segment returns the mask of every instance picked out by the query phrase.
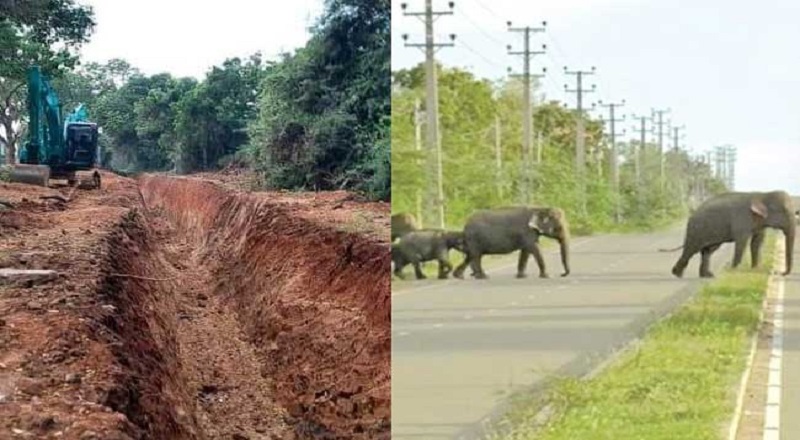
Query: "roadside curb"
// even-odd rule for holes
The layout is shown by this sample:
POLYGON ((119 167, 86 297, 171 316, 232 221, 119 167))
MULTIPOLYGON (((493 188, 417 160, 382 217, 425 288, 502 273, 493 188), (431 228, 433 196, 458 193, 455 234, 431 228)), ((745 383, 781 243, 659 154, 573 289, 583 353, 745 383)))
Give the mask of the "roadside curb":
POLYGON ((785 258, 785 245, 783 240, 777 239, 773 256, 773 269, 768 279, 764 298, 759 316, 758 330, 752 335, 746 364, 740 380, 735 407, 729 424, 727 440, 735 440, 743 435, 747 438, 753 433, 743 434, 742 426, 749 422, 743 420, 746 410, 747 402, 749 389, 752 396, 754 386, 761 399, 766 396, 766 404, 761 406, 764 410, 758 437, 766 439, 779 439, 780 389, 782 358, 783 285, 784 281, 782 274, 785 258), (764 365, 764 355, 767 359, 769 373, 768 380, 763 383, 752 376, 757 364, 761 369, 764 365), (759 347, 759 342, 762 338, 766 339, 766 346, 759 347), (776 388, 778 393, 769 392, 772 388, 776 388), (751 384, 751 379, 756 381, 751 384))

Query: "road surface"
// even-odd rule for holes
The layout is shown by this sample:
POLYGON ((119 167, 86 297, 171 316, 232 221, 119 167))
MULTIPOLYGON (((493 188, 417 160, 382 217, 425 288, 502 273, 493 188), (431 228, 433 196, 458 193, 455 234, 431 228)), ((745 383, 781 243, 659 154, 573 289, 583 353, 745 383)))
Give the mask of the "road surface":
MULTIPOLYGON (((529 279, 515 279, 516 257, 488 272, 490 280, 428 280, 403 283, 392 288, 392 439, 432 439, 477 438, 487 417, 501 412, 508 391, 537 387, 548 374, 585 374, 622 345, 640 334, 646 325, 696 292, 703 281, 698 278, 699 255, 693 259, 682 280, 673 277, 669 271, 680 253, 658 253, 657 248, 672 248, 682 243, 682 227, 656 233, 631 235, 606 235, 574 239, 572 247, 572 275, 560 279, 561 269, 556 248, 546 253, 546 263, 552 278, 541 280, 533 258, 528 265, 529 279)), ((718 271, 731 260, 732 245, 724 245, 712 258, 712 269, 718 271)))
POLYGON ((783 358, 781 387, 783 396, 780 400, 780 412, 779 423, 781 440, 800 440, 800 417, 796 417, 800 410, 800 369, 800 277, 797 273, 798 259, 800 255, 800 237, 797 237, 795 242, 794 265, 793 274, 784 278, 783 319, 783 338, 782 351, 783 358))

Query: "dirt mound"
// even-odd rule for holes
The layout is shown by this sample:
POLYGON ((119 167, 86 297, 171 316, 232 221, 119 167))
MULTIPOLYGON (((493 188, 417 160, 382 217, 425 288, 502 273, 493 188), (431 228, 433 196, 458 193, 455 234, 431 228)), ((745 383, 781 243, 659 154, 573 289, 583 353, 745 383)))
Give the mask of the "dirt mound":
POLYGON ((215 293, 225 298, 238 315, 239 321, 262 359, 266 374, 274 380, 280 401, 286 406, 301 437, 336 438, 389 438, 390 394, 390 286, 386 271, 389 264, 389 243, 376 238, 342 230, 296 215, 293 205, 271 200, 267 196, 231 193, 210 182, 146 175, 140 182, 147 209, 162 208, 180 231, 203 252, 206 264, 214 269, 216 280, 215 293))

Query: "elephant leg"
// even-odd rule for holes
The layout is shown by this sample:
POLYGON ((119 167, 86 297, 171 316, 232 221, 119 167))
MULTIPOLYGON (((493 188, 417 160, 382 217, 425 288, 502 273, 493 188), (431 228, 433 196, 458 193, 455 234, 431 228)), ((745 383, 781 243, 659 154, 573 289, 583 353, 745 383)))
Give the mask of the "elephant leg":
POLYGON ((532 248, 531 246, 531 251, 538 266, 540 274, 539 275, 540 278, 550 278, 546 271, 545 263, 540 249, 537 243, 533 243, 532 248))
POLYGON ((456 278, 462 279, 464 278, 463 274, 466 268, 470 263, 470 259, 469 254, 467 254, 464 260, 461 264, 457 266, 453 272, 453 276, 456 278))
POLYGON ((733 260, 732 264, 732 268, 737 268, 741 263, 747 245, 748 237, 746 236, 735 241, 735 248, 733 260))
POLYGON ((765 235, 763 230, 756 233, 752 236, 750 244, 751 258, 751 267, 756 268, 760 263, 760 253, 761 249, 764 239, 765 235))
POLYGON ((710 258, 713 253, 722 245, 720 243, 715 245, 707 246, 701 250, 701 263, 699 273, 700 277, 705 278, 713 278, 714 274, 710 270, 710 258))
POLYGON ((403 273, 403 270, 407 264, 407 263, 404 259, 400 258, 396 258, 394 264, 394 275, 400 279, 404 281, 405 277, 403 273))
POLYGON ((527 265, 530 253, 526 249, 522 249, 519 254, 518 265, 517 271, 516 278, 522 279, 527 277, 526 270, 527 265))
POLYGON ((440 252, 437 258, 439 266, 439 270, 438 279, 447 279, 449 274, 453 269, 448 259, 447 250, 445 250, 440 252))
POLYGON ((405 279, 404 274, 403 276, 402 270, 404 266, 396 265, 394 271, 394 275, 400 279, 405 279))
POLYGON ((481 262, 482 255, 477 253, 470 257, 470 265, 473 275, 477 279, 487 279, 488 277, 483 270, 481 262))
POLYGON ((683 251, 681 255, 678 260, 673 267, 672 270, 673 275, 679 278, 682 278, 683 274, 691 259, 697 251, 697 249, 684 245, 683 251))
POLYGON ((427 278, 424 274, 421 268, 421 264, 419 259, 415 259, 412 263, 414 267, 415 275, 418 280, 427 278))

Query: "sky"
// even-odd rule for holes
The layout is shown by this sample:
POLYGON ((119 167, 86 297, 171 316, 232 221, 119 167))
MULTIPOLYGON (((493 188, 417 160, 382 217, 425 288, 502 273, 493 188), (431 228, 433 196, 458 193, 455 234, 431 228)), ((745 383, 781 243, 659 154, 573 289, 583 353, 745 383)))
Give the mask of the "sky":
POLYGON ((84 60, 102 62, 112 58, 123 58, 146 74, 167 72, 180 77, 189 76, 201 79, 212 66, 221 64, 227 57, 246 57, 260 50, 267 60, 285 51, 303 46, 310 36, 307 29, 322 12, 323 0, 294 0, 290 2, 243 0, 144 0, 130 1, 108 0, 77 0, 82 4, 94 7, 97 25, 89 43, 81 51, 84 60))
MULTIPOLYGON (((547 20, 547 30, 532 37, 533 50, 547 44, 547 54, 534 57, 531 67, 535 72, 546 66, 548 73, 542 84, 545 96, 575 105, 575 93, 564 93, 564 83, 575 89, 574 76, 563 75, 563 68, 586 70, 596 66, 596 74, 586 77, 585 85, 596 84, 596 92, 585 95, 585 102, 626 100, 623 113, 649 115, 652 109, 670 109, 665 118, 685 127, 683 145, 696 154, 727 143, 737 148, 735 190, 748 191, 781 189, 800 195, 800 87, 796 86, 800 65, 795 42, 800 41, 800 26, 795 25, 800 13, 800 2, 789 0, 748 1, 736 0, 542 0, 527 2, 515 0, 457 0, 452 15, 439 17, 434 25, 437 41, 444 41, 450 33, 456 34, 455 47, 439 49, 437 58, 442 64, 467 68, 480 77, 496 79, 506 76, 508 66, 521 73, 521 57, 507 55, 505 46, 510 43, 515 51, 522 48, 522 34, 508 32, 505 21, 512 20, 514 26, 539 26, 547 20)), ((401 35, 409 33, 409 43, 424 43, 424 26, 417 17, 403 16, 399 0, 392 0, 392 69, 407 68, 425 60, 420 49, 405 47, 401 35)), ((408 11, 423 11, 424 0, 408 0, 408 11)), ((446 0, 433 0, 434 10, 449 10, 446 0)), ((630 115, 622 127, 627 128, 626 138, 634 136, 630 115)))

